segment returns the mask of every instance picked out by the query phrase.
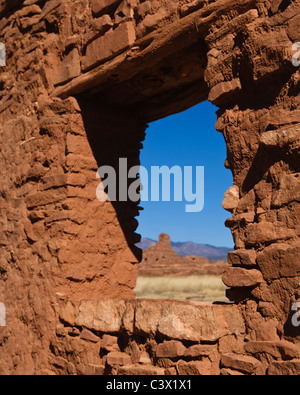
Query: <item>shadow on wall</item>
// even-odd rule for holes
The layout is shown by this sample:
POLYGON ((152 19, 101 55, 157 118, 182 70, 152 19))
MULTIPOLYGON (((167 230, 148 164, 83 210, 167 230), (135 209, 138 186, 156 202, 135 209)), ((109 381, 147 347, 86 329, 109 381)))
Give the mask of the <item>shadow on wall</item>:
MULTIPOLYGON (((89 100, 78 98, 82 113, 86 133, 98 167, 109 166, 115 169, 117 177, 116 190, 116 196, 119 197, 119 179, 120 175, 119 166, 119 158, 127 158, 128 162, 128 169, 134 166, 140 165, 140 151, 143 147, 142 142, 145 138, 145 131, 148 126, 144 123, 134 114, 117 109, 114 110, 106 108, 103 104, 96 100, 89 100)), ((142 250, 134 245, 140 242, 141 236, 135 232, 138 226, 137 217, 141 208, 139 207, 140 201, 136 202, 131 202, 127 197, 127 201, 111 201, 126 240, 128 245, 139 263, 142 259, 142 250)), ((135 182, 135 179, 129 182, 135 182)))

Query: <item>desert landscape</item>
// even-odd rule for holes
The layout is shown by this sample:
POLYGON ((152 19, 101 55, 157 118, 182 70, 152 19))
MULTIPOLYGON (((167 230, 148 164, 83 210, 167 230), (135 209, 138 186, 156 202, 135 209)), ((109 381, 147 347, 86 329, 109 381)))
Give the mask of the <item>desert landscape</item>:
MULTIPOLYGON (((300 375, 300 0, 0 0, 0 375, 235 375, 300 375), (96 193, 100 182, 98 169, 103 166, 113 170, 117 180, 124 181, 123 170, 118 167, 121 158, 126 158, 130 170, 140 168, 140 155, 149 124, 184 111, 206 101, 217 107, 214 128, 224 140, 225 168, 231 172, 232 184, 224 194, 223 208, 230 214, 224 225, 231 231, 234 248, 223 262, 196 256, 182 256, 170 247, 170 239, 165 235, 144 253, 136 245, 142 240, 137 231, 139 226, 140 202, 120 195, 117 201, 98 201, 96 193), (213 303, 226 294, 213 281, 222 276, 229 303, 213 303), (166 299, 155 299, 160 294, 166 299)), ((128 176, 136 192, 140 187, 138 172, 128 176)), ((182 129, 182 141, 187 137, 182 129)))
MULTIPOLYGON (((148 243, 142 240, 141 244, 146 246, 143 255, 143 259, 139 265, 139 272, 136 289, 137 298, 156 299, 175 299, 179 300, 224 302, 228 301, 226 294, 226 287, 222 281, 222 275, 229 266, 226 260, 212 261, 206 257, 192 256, 186 255, 180 256, 172 249, 170 236, 164 233, 160 235, 159 240, 157 243, 147 248, 148 243)), ((224 248, 220 253, 224 253, 224 248)))

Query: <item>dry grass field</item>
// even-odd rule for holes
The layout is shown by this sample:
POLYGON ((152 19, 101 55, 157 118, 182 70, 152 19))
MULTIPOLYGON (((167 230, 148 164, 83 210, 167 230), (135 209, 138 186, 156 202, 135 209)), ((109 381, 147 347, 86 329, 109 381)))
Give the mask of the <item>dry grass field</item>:
POLYGON ((187 301, 185 300, 196 301, 218 301, 223 302, 228 301, 225 294, 226 288, 219 276, 212 276, 209 275, 205 276, 173 277, 139 277, 137 283, 136 290, 137 298, 156 299, 173 299, 187 301))

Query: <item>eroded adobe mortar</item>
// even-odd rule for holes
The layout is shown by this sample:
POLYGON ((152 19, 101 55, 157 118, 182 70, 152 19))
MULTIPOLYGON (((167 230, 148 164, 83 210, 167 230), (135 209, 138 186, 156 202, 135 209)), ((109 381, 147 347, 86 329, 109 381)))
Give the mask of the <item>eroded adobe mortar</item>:
MULTIPOLYGON (((287 0, 202 1, 68 0, 15 0, 0 5, 0 36, 7 49, 7 65, 0 73, 1 160, 0 300, 7 308, 7 326, 0 329, 1 373, 33 374, 48 373, 162 373, 215 374, 236 372, 250 374, 299 373, 299 328, 291 326, 291 308, 299 298, 299 233, 299 95, 300 73, 291 63, 293 43, 299 41, 299 2, 287 0), (119 157, 129 157, 129 166, 138 164, 147 123, 185 109, 207 99, 219 107, 216 129, 223 133, 227 147, 227 166, 234 175, 234 186, 226 194, 223 206, 233 214, 225 225, 231 228, 237 250, 229 255, 231 267, 224 275, 224 281, 231 289, 228 295, 237 305, 235 321, 240 323, 240 314, 244 316, 245 327, 220 329, 209 350, 204 350, 201 336, 185 340, 181 332, 161 330, 165 318, 177 323, 176 308, 165 302, 139 302, 132 301, 140 252, 133 245, 140 239, 136 234, 138 206, 127 203, 101 203, 94 197, 98 181, 94 174, 101 163, 116 166, 119 157), (98 318, 115 312, 120 324, 114 327, 94 325, 98 318), (138 313, 147 317, 143 325, 134 319, 138 313), (103 306, 100 299, 111 300, 103 306)), ((215 307, 189 307, 192 317, 201 322, 200 333, 207 331, 215 320, 215 307)), ((231 307, 217 307, 221 318, 231 307)))

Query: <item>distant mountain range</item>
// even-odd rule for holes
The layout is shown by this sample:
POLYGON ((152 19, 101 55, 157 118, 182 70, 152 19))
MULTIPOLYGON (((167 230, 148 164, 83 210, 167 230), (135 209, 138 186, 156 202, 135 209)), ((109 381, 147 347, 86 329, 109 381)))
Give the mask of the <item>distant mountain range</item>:
MULTIPOLYGON (((214 261, 223 260, 227 261, 227 256, 228 252, 232 251, 232 249, 225 247, 217 247, 209 245, 199 244, 192 242, 171 242, 172 249, 179 255, 182 257, 187 256, 193 256, 204 257, 214 261)), ((144 251, 153 246, 158 242, 147 238, 143 238, 137 246, 144 251)))

